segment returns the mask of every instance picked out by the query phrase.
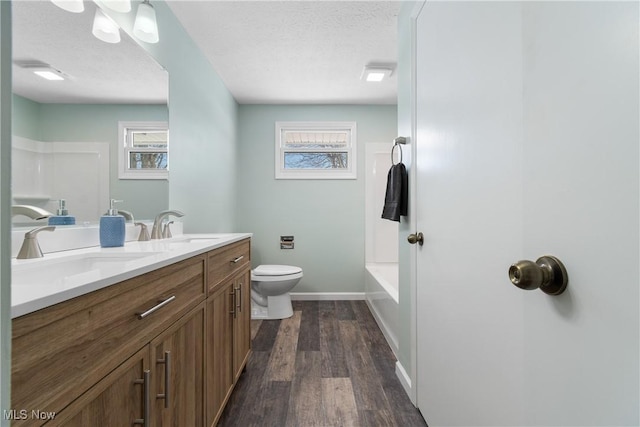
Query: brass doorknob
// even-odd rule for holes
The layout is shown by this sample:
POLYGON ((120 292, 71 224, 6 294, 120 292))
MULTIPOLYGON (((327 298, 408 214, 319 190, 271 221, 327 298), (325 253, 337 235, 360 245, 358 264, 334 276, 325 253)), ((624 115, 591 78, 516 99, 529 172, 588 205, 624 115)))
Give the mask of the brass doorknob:
POLYGON ((407 239, 410 244, 414 244, 417 243, 421 246, 422 246, 424 242, 424 238, 423 233, 419 232, 416 234, 410 234, 407 239))
POLYGON ((525 290, 534 290, 539 288, 544 292, 551 295, 560 295, 567 288, 568 278, 567 272, 561 261, 553 256, 547 255, 539 258, 535 262, 527 260, 521 260, 510 266, 508 274, 511 281, 515 286, 525 290))

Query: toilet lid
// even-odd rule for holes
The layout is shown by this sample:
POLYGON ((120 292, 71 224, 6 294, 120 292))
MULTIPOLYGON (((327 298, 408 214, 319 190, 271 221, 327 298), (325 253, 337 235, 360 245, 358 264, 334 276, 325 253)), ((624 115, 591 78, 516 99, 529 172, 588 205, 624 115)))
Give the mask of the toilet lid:
POLYGON ((253 270, 253 274, 256 276, 278 276, 294 274, 302 272, 302 269, 299 267, 284 265, 260 265, 253 270))

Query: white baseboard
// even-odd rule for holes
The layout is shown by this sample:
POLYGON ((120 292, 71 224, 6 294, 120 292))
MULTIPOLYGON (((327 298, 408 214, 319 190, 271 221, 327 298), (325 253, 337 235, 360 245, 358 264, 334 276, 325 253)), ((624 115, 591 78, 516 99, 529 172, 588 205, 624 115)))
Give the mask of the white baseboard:
POLYGON ((415 394, 412 388, 412 383, 410 378, 401 363, 398 360, 396 363, 396 375, 404 389, 414 406, 416 405, 416 401, 415 394))
POLYGON ((397 340, 395 336, 382 317, 377 311, 375 307, 371 302, 369 298, 367 298, 366 301, 370 311, 374 318, 377 324, 384 336, 396 359, 398 358, 398 344, 397 340))
POLYGON ((319 300, 365 300, 365 293, 355 292, 338 292, 334 293, 326 292, 291 292, 290 295, 292 300, 308 300, 312 301, 319 300))

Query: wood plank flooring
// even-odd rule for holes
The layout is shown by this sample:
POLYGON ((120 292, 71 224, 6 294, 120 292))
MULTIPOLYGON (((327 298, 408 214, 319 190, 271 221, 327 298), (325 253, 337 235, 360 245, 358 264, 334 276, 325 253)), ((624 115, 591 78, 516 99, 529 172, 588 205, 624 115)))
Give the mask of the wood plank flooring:
POLYGON ((409 427, 427 426, 418 410, 412 405, 395 374, 395 358, 364 301, 293 301, 294 314, 290 319, 276 320, 252 321, 252 355, 217 426, 267 426, 271 427, 344 426, 377 427, 388 426, 409 427))

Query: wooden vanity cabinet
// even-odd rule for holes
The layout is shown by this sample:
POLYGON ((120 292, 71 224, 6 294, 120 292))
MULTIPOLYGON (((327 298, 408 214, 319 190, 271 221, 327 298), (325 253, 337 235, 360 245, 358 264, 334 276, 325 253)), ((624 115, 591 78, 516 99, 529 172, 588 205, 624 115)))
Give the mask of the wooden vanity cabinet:
MULTIPOLYGON (((176 263, 108 287, 20 317, 13 320, 12 405, 13 409, 57 414, 46 425, 83 426, 211 426, 216 422, 248 357, 250 342, 250 259, 249 254, 250 240, 246 239, 176 263), (225 278, 211 274, 210 260, 217 260, 223 251, 231 265, 225 278), (138 315, 164 302, 163 306, 142 318, 138 315), (239 249, 247 254, 239 261, 236 254, 239 249)), ((30 417, 14 419, 12 425, 43 425, 47 420, 30 417)))
POLYGON ((234 334, 233 310, 234 306, 234 282, 232 278, 230 281, 224 282, 216 288, 206 302, 206 337, 205 341, 206 353, 206 394, 207 398, 206 413, 206 426, 214 426, 221 414, 234 386, 233 360, 234 350, 233 346, 234 334))
POLYGON ((152 404, 151 425, 160 426, 202 426, 204 417, 203 339, 204 331, 205 305, 203 301, 197 308, 176 322, 168 329, 151 342, 150 347, 152 370, 152 404))
POLYGON ((224 252, 210 253, 208 263, 208 280, 209 296, 207 300, 206 342, 205 349, 207 411, 206 420, 206 427, 215 426, 238 379, 247 362, 250 352, 250 241, 246 240, 228 246, 224 252))
POLYGON ((251 306, 250 293, 251 289, 250 285, 251 275, 250 270, 246 270, 241 273, 234 279, 236 302, 236 306, 234 322, 234 330, 233 351, 234 357, 233 361, 234 381, 237 381, 246 365, 250 353, 251 335, 251 306))
POLYGON ((145 346, 116 369, 65 409, 57 414, 47 425, 52 426, 80 427, 93 426, 127 426, 134 425, 136 420, 141 421, 145 419, 145 400, 146 390, 150 390, 151 384, 149 354, 148 347, 145 346))

